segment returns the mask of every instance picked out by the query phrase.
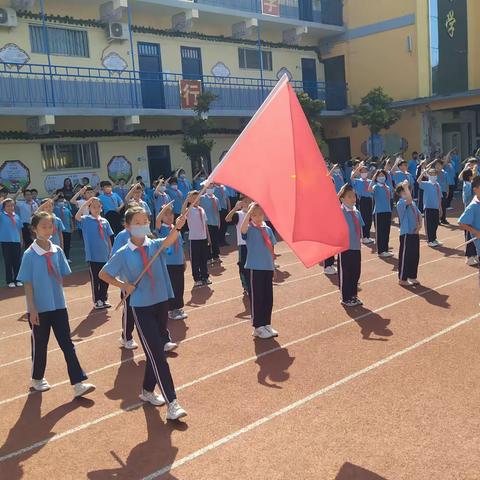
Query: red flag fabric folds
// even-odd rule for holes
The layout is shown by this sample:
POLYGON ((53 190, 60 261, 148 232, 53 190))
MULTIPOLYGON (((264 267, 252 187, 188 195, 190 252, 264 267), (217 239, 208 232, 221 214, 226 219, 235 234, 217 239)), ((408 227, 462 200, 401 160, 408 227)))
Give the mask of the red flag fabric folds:
POLYGON ((306 267, 310 267, 348 248, 349 244, 348 227, 340 207, 332 180, 328 175, 325 163, 294 90, 285 75, 275 87, 220 163, 211 174, 209 180, 227 185, 245 194, 259 203, 281 236, 292 249, 306 267))

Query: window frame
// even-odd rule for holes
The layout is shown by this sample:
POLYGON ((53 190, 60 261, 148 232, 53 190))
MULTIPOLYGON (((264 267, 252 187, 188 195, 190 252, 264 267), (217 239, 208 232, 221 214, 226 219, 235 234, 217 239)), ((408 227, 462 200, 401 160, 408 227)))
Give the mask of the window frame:
MULTIPOLYGON (((246 53, 247 51, 254 52, 258 55, 258 49, 246 47, 238 47, 238 52, 239 68, 242 70, 251 70, 260 71, 262 66, 254 67, 248 66, 246 53), (243 60, 244 66, 242 66, 242 56, 243 60)), ((262 50, 263 71, 273 71, 273 54, 271 50, 262 50), (265 65, 269 63, 269 69, 265 65), (267 62, 265 61, 267 58, 267 62)))
POLYGON ((41 152, 42 166, 42 172, 65 171, 92 169, 100 169, 101 165, 98 144, 98 142, 49 142, 49 143, 40 143, 41 152), (75 147, 80 152, 80 156, 76 160, 77 165, 70 167, 60 165, 57 153, 57 148, 60 146, 68 146, 75 147), (47 163, 48 156, 53 161, 53 165, 50 168, 47 163), (85 161, 88 157, 92 160, 90 165, 87 165, 85 161), (51 147, 53 153, 48 155, 47 152, 51 147), (85 150, 88 145, 88 152, 85 150))
MULTIPOLYGON (((84 32, 86 55, 75 55, 64 53, 58 53, 46 50, 47 51, 35 50, 32 35, 32 29, 43 29, 43 25, 36 23, 29 23, 29 33, 30 49, 33 54, 45 55, 65 57, 70 58, 91 58, 91 53, 89 37, 88 33, 89 33, 88 29, 82 28, 78 28, 62 25, 57 26, 49 25, 46 26, 47 30, 62 30, 80 32, 84 32)), ((42 45, 44 46, 45 42, 45 38, 42 38, 42 45)))

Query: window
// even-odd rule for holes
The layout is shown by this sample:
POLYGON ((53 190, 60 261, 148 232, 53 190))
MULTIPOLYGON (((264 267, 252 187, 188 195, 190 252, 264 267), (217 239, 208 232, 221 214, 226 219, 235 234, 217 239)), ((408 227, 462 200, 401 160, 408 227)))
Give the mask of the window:
POLYGON ((77 57, 89 57, 88 35, 86 30, 80 30, 57 27, 46 27, 46 32, 48 39, 48 50, 45 40, 45 32, 43 27, 39 25, 30 25, 29 27, 32 52, 45 54, 49 53, 53 55, 59 55, 77 57))
MULTIPOLYGON (((239 62, 239 67, 242 69, 255 69, 260 70, 260 60, 259 53, 258 49, 248 48, 238 48, 239 62)), ((263 70, 272 71, 272 51, 262 51, 263 65, 263 70)))
POLYGON ((78 168, 99 168, 100 166, 97 143, 83 143, 73 144, 60 143, 56 144, 41 144, 43 170, 71 169, 78 168))

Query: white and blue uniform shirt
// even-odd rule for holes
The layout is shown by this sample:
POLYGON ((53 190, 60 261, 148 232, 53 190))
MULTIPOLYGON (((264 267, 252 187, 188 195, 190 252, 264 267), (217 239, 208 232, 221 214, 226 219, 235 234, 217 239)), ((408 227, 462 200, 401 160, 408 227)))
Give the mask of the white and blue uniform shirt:
POLYGON ((50 239, 52 243, 58 246, 62 245, 61 244, 60 240, 62 235, 62 232, 65 231, 65 227, 61 219, 54 215, 54 220, 53 224, 54 226, 52 235, 50 239))
POLYGON ((441 205, 441 197, 442 197, 440 184, 437 182, 433 183, 425 181, 419 182, 419 186, 424 192, 423 198, 424 208, 429 209, 440 209, 441 205))
POLYGON ((396 185, 398 185, 406 180, 408 180, 408 182, 411 188, 415 187, 414 186, 414 177, 412 176, 410 172, 403 172, 399 170, 394 174, 394 180, 396 185))
POLYGON ((110 255, 110 249, 109 238, 114 234, 109 223, 105 218, 101 217, 95 218, 90 215, 82 216, 82 227, 85 249, 85 255, 86 261, 103 263, 107 262, 110 255), (102 228, 103 234, 103 239, 99 229, 102 228))
POLYGON ((178 181, 178 187, 182 194, 184 199, 187 197, 189 192, 192 191, 192 185, 188 179, 186 178, 179 177, 177 181, 178 181))
POLYGON ((174 203, 173 204, 173 211, 175 215, 180 215, 182 209, 184 198, 182 193, 179 189, 175 190, 173 188, 169 188, 168 190, 168 194, 171 199, 174 203))
MULTIPOLYGON (((150 275, 147 271, 129 298, 131 307, 144 307, 154 305, 168 300, 174 297, 165 260, 166 255, 163 251, 153 263, 150 269, 150 275)), ((129 240, 126 245, 117 251, 104 266, 104 270, 113 277, 119 277, 122 281, 133 284, 144 269, 144 263, 142 255, 138 248, 129 240)), ((159 239, 151 240, 146 236, 143 245, 148 261, 163 244, 163 239, 159 239)))
POLYGON ((397 203, 397 209, 398 215, 400 222, 400 235, 411 234, 417 234, 417 229, 421 221, 421 214, 418 209, 416 204, 414 201, 408 205, 405 199, 400 199, 397 203))
POLYGON ((222 186, 216 186, 214 190, 214 194, 217 198, 219 202, 219 206, 220 210, 228 210, 227 194, 225 186, 221 185, 222 186))
POLYGON ((356 178, 352 179, 352 185, 354 188, 356 194, 359 199, 363 197, 368 198, 372 198, 373 196, 373 192, 369 192, 368 189, 371 182, 371 180, 367 179, 356 178))
POLYGON ((407 168, 408 172, 412 175, 413 178, 416 178, 417 172, 417 168, 419 164, 420 163, 416 160, 412 159, 408 161, 407 168))
MULTIPOLYGON (((476 230, 480 230, 480 202, 475 198, 466 208, 463 213, 458 220, 458 223, 466 224, 476 229, 476 230)), ((480 254, 480 240, 477 238, 474 242, 477 250, 477 254, 480 254)))
POLYGON ((163 206, 171 202, 171 198, 170 197, 167 193, 163 192, 159 192, 155 194, 154 202, 155 210, 156 214, 157 214, 162 210, 163 206))
POLYGON ((343 175, 340 171, 340 173, 333 173, 332 175, 332 179, 334 183, 335 187, 336 193, 338 193, 345 183, 345 180, 343 175))
POLYGON ((349 250, 361 250, 361 245, 362 227, 364 226, 364 222, 360 212, 355 206, 353 209, 349 209, 346 205, 342 205, 342 210, 348 226, 349 230, 349 250))
POLYGON ((218 198, 214 195, 202 195, 200 202, 201 207, 205 210, 207 221, 207 225, 220 227, 220 217, 219 213, 220 209, 220 203, 218 198))
MULTIPOLYGON (((180 232, 178 232, 178 237, 176 243, 165 250, 166 254, 166 265, 182 265, 185 263, 183 247, 183 238, 180 232)), ((166 238, 175 227, 172 224, 171 226, 162 223, 162 225, 158 232, 160 238, 166 238)))
POLYGON ((232 187, 225 186, 227 194, 227 195, 231 198, 237 197, 238 193, 235 189, 231 188, 232 187))
POLYGON ((126 186, 120 187, 122 186, 116 186, 112 189, 113 191, 113 193, 117 194, 121 199, 123 202, 125 199, 125 198, 129 191, 129 188, 126 186))
POLYGON ((273 255, 266 243, 262 234, 261 229, 264 229, 269 238, 273 247, 277 242, 277 241, 270 227, 269 227, 264 223, 260 228, 250 225, 246 234, 242 234, 242 238, 245 240, 247 247, 247 257, 245 265, 246 269, 270 271, 274 271, 275 268, 273 255))
POLYGON ((120 232, 117 235, 112 246, 111 255, 113 256, 117 251, 128 243, 128 241, 131 237, 130 232, 125 229, 120 232))
POLYGON ((20 218, 18 214, 13 213, 11 219, 5 211, 0 211, 0 242, 4 242, 21 243, 20 233, 22 229, 22 223, 20 218))
POLYGON ((462 197, 463 203, 465 208, 469 205, 472 200, 474 196, 474 194, 472 188, 471 182, 464 182, 463 184, 462 193, 462 197))
POLYGON ((448 178, 446 171, 443 169, 439 172, 437 172, 437 181, 439 184, 441 188, 441 192, 443 193, 447 193, 449 189, 448 178))
POLYGON ((39 313, 53 311, 66 308, 62 282, 61 278, 71 273, 71 271, 64 254, 61 248, 51 243, 49 252, 44 250, 34 241, 30 247, 24 252, 19 273, 17 277, 18 280, 32 285, 33 293, 33 298, 35 307, 39 313), (48 267, 48 261, 44 254, 51 254, 50 261, 56 273, 49 272, 48 267))
POLYGON ((387 184, 382 185, 377 182, 373 187, 373 194, 375 202, 373 213, 375 214, 382 213, 386 213, 391 212, 391 206, 392 192, 390 188, 387 184))
POLYGON ((444 166, 445 173, 446 171, 448 185, 450 186, 455 185, 456 175, 455 169, 453 165, 449 163, 444 166))
POLYGON ((64 228, 63 232, 72 233, 72 219, 73 217, 71 209, 67 206, 67 202, 63 205, 57 203, 54 208, 54 214, 62 221, 64 228))
POLYGON ((115 211, 119 208, 122 203, 121 197, 117 193, 112 192, 112 193, 108 195, 104 193, 100 194, 98 197, 102 204, 103 210, 104 215, 111 211, 115 211))
POLYGON ((16 208, 21 221, 24 224, 30 224, 32 216, 38 208, 40 206, 36 202, 32 200, 30 204, 24 201, 17 204, 16 208))

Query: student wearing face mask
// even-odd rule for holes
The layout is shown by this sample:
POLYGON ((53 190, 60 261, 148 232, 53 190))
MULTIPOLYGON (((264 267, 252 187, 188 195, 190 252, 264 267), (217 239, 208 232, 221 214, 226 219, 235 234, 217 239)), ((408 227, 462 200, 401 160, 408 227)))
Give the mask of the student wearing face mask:
POLYGON ((433 248, 440 246, 442 244, 437 239, 437 230, 439 225, 439 221, 442 211, 442 193, 440 185, 437 181, 437 170, 430 165, 425 171, 422 164, 422 171, 417 181, 420 189, 423 193, 423 201, 425 221, 428 245, 433 248))
POLYGON ((179 190, 178 181, 176 177, 174 177, 167 181, 167 192, 172 201, 174 202, 173 207, 173 211, 176 218, 181 214, 182 206, 184 201, 184 197, 181 191, 179 190))
POLYGON ((338 164, 334 164, 328 174, 331 178, 335 186, 336 193, 338 194, 338 193, 341 189, 345 183, 345 179, 342 171, 339 165, 338 164))
POLYGON ((344 306, 349 307, 359 306, 363 304, 358 298, 358 284, 361 273, 361 241, 363 221, 362 216, 355 206, 356 200, 355 192, 352 186, 345 184, 339 192, 338 197, 342 205, 342 210, 346 220, 349 230, 349 249, 339 254, 338 258, 339 274, 339 285, 342 298, 341 302, 344 306))
POLYGON ((63 225, 64 229, 62 233, 63 237, 63 249, 68 262, 71 263, 70 255, 71 243, 71 237, 74 226, 73 215, 68 203, 61 192, 54 201, 54 207, 53 212, 56 217, 60 219, 63 225))
POLYGON ((374 240, 370 238, 373 212, 373 192, 369 188, 371 182, 368 178, 368 169, 363 161, 362 161, 352 173, 351 176, 351 182, 357 196, 359 209, 364 223, 362 228, 363 232, 363 236, 362 243, 366 244, 370 244, 374 243, 374 240))
POLYGON ((397 187, 396 192, 398 198, 397 205, 397 210, 400 223, 400 242, 398 271, 399 279, 399 284, 403 286, 410 286, 419 284, 417 279, 420 250, 419 232, 421 228, 421 214, 412 198, 411 189, 408 178, 397 187))
POLYGON ((159 214, 164 206, 172 201, 171 197, 167 193, 167 188, 163 179, 159 179, 154 192, 155 215, 159 214))
POLYGON ((206 181, 207 177, 204 171, 200 170, 195 176, 193 179, 193 187, 194 189, 199 191, 203 187, 203 183, 206 181))
POLYGON ((207 189, 205 194, 201 196, 200 204, 206 214, 206 219, 208 227, 210 239, 210 265, 220 261, 219 254, 220 254, 219 243, 219 234, 221 222, 220 210, 220 203, 218 199, 215 195, 215 189, 213 185, 210 185, 207 189))
POLYGON ((180 191, 182 194, 183 198, 186 198, 188 194, 192 189, 193 187, 191 183, 187 178, 186 173, 184 169, 179 169, 177 175, 178 183, 178 187, 180 191))
POLYGON ((374 210, 374 214, 376 233, 377 250, 379 257, 384 258, 392 257, 394 255, 389 250, 389 241, 391 225, 391 217, 392 191, 386 183, 387 173, 385 170, 377 170, 372 179, 372 182, 369 186, 369 191, 373 192, 375 204, 374 210))
POLYGON ((168 332, 167 328, 170 300, 174 296, 167 269, 164 252, 160 253, 137 285, 133 285, 140 274, 160 248, 168 248, 175 245, 179 234, 185 222, 185 217, 181 216, 176 220, 175 227, 165 239, 149 239, 150 230, 148 214, 140 207, 132 207, 125 213, 125 228, 130 231, 131 237, 126 245, 116 252, 102 269, 99 276, 101 280, 117 287, 131 295, 130 303, 136 325, 147 361, 140 399, 156 406, 161 406, 167 403, 167 420, 177 420, 186 416, 186 412, 178 403, 174 385, 164 349, 168 332), (161 395, 155 392, 156 384, 161 389, 161 395))

